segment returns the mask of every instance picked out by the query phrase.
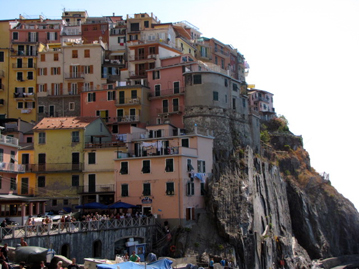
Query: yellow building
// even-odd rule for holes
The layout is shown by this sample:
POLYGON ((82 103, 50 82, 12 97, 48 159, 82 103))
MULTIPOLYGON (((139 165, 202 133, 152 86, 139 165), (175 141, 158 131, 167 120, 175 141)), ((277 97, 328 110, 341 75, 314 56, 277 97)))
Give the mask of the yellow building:
POLYGON ((82 174, 84 162, 84 150, 86 143, 103 143, 111 141, 111 135, 102 119, 95 117, 59 117, 57 118, 44 118, 33 128, 34 134, 34 161, 33 170, 36 174, 36 192, 39 197, 49 198, 50 202, 47 205, 47 210, 59 210, 65 207, 73 207, 79 204, 80 195, 83 191, 84 181, 82 174))

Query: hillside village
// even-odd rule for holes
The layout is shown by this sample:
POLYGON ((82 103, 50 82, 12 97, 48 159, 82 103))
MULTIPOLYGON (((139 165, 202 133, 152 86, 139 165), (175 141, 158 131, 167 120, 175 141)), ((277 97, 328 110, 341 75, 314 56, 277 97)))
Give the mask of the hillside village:
POLYGON ((33 19, 22 17, 0 21, 0 162, 0 189, 1 217, 20 218, 26 215, 42 214, 50 210, 74 209, 79 205, 94 202, 109 205, 119 201, 135 205, 145 214, 152 213, 175 224, 184 224, 195 219, 198 211, 204 208, 207 183, 212 179, 213 149, 228 149, 228 137, 235 137, 232 148, 251 146, 257 153, 260 148, 260 121, 274 118, 273 94, 247 85, 245 78, 249 68, 244 56, 237 49, 214 38, 203 37, 197 27, 185 21, 164 24, 153 14, 142 13, 123 16, 90 17, 86 11, 64 11, 60 20, 42 18, 33 19), (235 122, 237 134, 226 133, 227 122, 235 122))

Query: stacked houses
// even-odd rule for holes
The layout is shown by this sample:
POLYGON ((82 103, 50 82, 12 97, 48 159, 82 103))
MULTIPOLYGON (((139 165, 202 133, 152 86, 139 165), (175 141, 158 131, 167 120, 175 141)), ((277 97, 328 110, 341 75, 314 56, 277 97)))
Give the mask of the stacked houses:
MULTIPOLYGON (((243 55, 236 49, 215 39, 201 36, 198 28, 185 21, 173 23, 162 23, 155 15, 145 13, 123 16, 90 17, 86 11, 63 11, 61 19, 53 20, 43 18, 31 19, 21 16, 17 19, 0 21, 0 120, 1 129, 0 172, 1 217, 15 217, 42 213, 46 210, 58 210, 96 201, 107 205, 119 201, 133 204, 144 213, 151 212, 173 222, 182 223, 193 220, 197 211, 203 209, 207 181, 211 180, 213 159, 212 150, 216 140, 215 130, 204 124, 194 124, 192 119, 205 116, 194 111, 202 109, 209 111, 213 109, 238 119, 254 133, 259 133, 260 111, 254 109, 259 95, 248 93, 245 78, 248 68, 243 55), (14 199, 9 202, 9 192, 14 199)), ((261 91, 260 95, 267 104, 266 115, 274 114, 272 94, 261 91)), ((245 143, 254 147, 260 145, 259 136, 245 143)))

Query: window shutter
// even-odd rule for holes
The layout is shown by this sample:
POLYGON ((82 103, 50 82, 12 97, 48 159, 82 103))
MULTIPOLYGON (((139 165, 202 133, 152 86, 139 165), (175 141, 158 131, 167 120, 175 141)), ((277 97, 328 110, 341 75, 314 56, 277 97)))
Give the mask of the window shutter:
POLYGON ((46 93, 47 89, 47 84, 44 84, 44 90, 46 93))
POLYGON ((58 73, 60 76, 61 72, 61 67, 58 67, 58 73))
POLYGON ((51 83, 51 93, 54 94, 54 83, 51 83))
POLYGON ((186 220, 190 220, 190 208, 186 208, 186 220))
POLYGON ((47 68, 44 68, 44 75, 47 75, 47 68))
POLYGON ((39 90, 39 84, 37 84, 36 87, 36 91, 38 94, 39 90))
POLYGON ((39 77, 40 73, 40 68, 38 68, 37 70, 37 74, 39 77))
MULTIPOLYGON (((93 93, 93 101, 96 101, 96 93, 93 93)), ((109 111, 105 111, 107 112, 109 111)), ((107 114, 109 113, 105 113, 107 114)), ((107 115, 106 116, 107 118, 107 115)))
POLYGON ((70 76, 72 76, 73 68, 74 67, 70 65, 70 76))
POLYGON ((80 66, 82 67, 80 68, 82 75, 84 72, 84 66, 80 66))
POLYGON ((83 87, 84 83, 83 82, 79 82, 78 85, 78 87, 79 93, 83 91, 83 87))
POLYGON ((93 65, 90 65, 90 74, 93 74, 93 65))
POLYGON ((72 91, 71 90, 71 83, 69 81, 68 86, 68 92, 72 91))
POLYGON ((62 95, 63 85, 63 83, 60 83, 60 95, 62 95))

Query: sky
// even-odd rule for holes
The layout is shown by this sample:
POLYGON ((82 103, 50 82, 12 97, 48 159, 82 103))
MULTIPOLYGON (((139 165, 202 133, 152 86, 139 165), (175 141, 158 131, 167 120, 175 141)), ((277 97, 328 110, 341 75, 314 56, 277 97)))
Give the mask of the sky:
POLYGON ((357 78, 359 58, 359 0, 215 0, 183 0, 179 1, 165 0, 135 0, 131 1, 115 0, 61 0, 50 2, 34 0, 18 0, 14 6, 13 1, 1 0, 0 20, 18 18, 19 14, 32 18, 42 15, 51 19, 60 18, 63 9, 70 10, 87 10, 89 16, 108 16, 113 14, 120 15, 151 12, 163 22, 187 21, 199 28, 203 36, 217 39, 238 49, 245 57, 250 66, 247 83, 255 84, 256 88, 274 93, 274 106, 278 115, 284 115, 288 121, 290 129, 294 134, 303 136, 304 147, 309 153, 312 167, 319 173, 327 172, 333 186, 359 209, 359 177, 354 168, 359 164, 357 154, 359 150, 359 129, 355 118, 357 105, 359 98, 359 82, 357 78))

